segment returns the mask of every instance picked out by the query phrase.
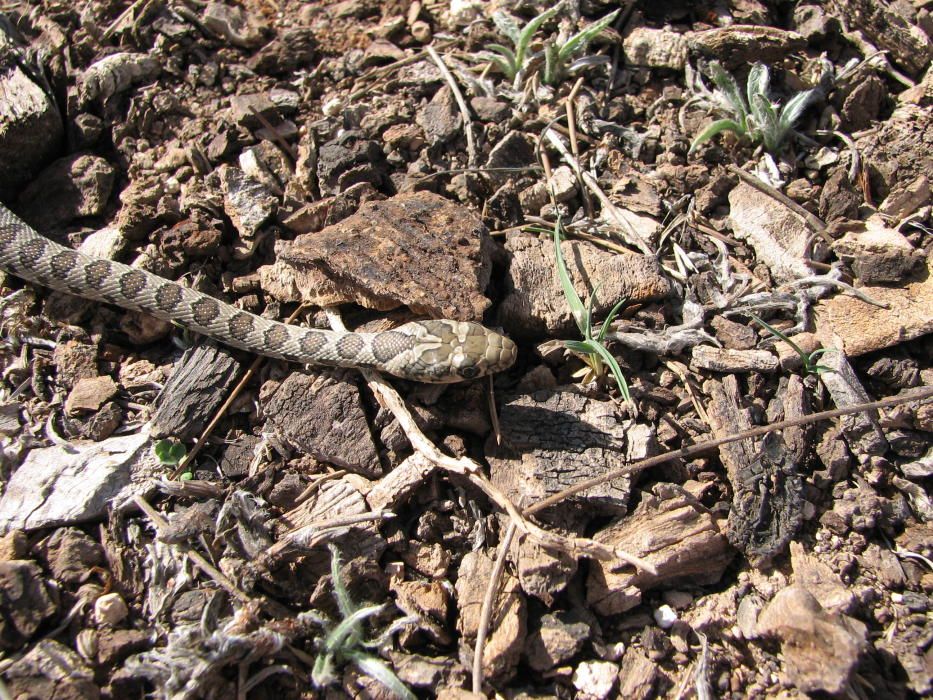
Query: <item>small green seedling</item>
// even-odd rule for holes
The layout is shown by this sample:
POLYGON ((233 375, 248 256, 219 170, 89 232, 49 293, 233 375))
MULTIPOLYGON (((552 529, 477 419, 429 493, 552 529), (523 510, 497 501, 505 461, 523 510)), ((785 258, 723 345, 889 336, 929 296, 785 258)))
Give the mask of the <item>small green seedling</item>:
POLYGON ((547 41, 544 49, 545 61, 545 68, 543 76, 544 83, 551 85, 557 85, 568 75, 583 67, 592 64, 593 57, 588 57, 570 64, 570 59, 576 54, 585 50, 589 43, 594 39, 615 20, 621 10, 617 9, 603 18, 588 25, 562 43, 558 40, 547 41))
POLYGON ((590 294, 587 304, 583 304, 570 279, 560 247, 561 233, 561 226, 558 221, 553 230, 553 236, 558 276, 565 296, 578 329, 583 337, 583 341, 563 341, 566 348, 580 355, 587 367, 583 370, 582 380, 584 384, 597 380, 605 374, 605 367, 608 366, 618 386, 621 395, 627 403, 631 403, 631 397, 628 385, 615 358, 604 345, 603 341, 610 325, 627 301, 623 299, 612 308, 595 336, 593 335, 592 306, 598 287, 590 294))
POLYGON ((340 678, 338 670, 348 663, 354 664, 360 672, 379 682, 397 697, 406 700, 417 700, 415 696, 381 659, 366 650, 380 647, 388 643, 387 634, 374 641, 364 641, 363 623, 366 619, 383 612, 385 605, 358 607, 352 600, 341 577, 339 552, 334 545, 330 545, 331 557, 331 573, 335 597, 342 619, 335 627, 323 622, 326 633, 312 670, 312 681, 319 689, 337 682, 340 678))
POLYGON ((760 142, 769 153, 777 153, 804 111, 817 92, 813 89, 798 93, 782 107, 772 104, 767 95, 769 89, 770 77, 768 68, 760 63, 754 64, 750 70, 744 96, 735 80, 718 61, 712 61, 709 66, 710 76, 717 89, 713 94, 719 103, 717 109, 728 114, 728 118, 719 119, 708 126, 695 138, 690 148, 691 152, 721 132, 732 131, 756 144, 760 142))
POLYGON ((531 43, 535 33, 547 21, 556 15, 561 6, 556 6, 545 11, 533 18, 523 27, 519 27, 518 23, 514 17, 502 11, 495 11, 492 16, 494 22, 501 33, 511 40, 513 48, 495 43, 488 44, 487 48, 493 53, 485 53, 481 56, 490 61, 510 80, 520 79, 522 72, 526 67, 531 43))
POLYGON ((822 373, 836 371, 831 368, 816 363, 816 358, 825 353, 834 350, 831 348, 820 348, 808 353, 804 351, 785 334, 769 324, 756 315, 750 314, 751 318, 777 338, 788 344, 800 357, 802 362, 802 367, 804 374, 817 376, 822 373))
MULTIPOLYGON (((187 454, 187 450, 184 444, 172 440, 164 439, 155 443, 153 450, 156 457, 162 465, 169 467, 176 466, 182 462, 187 454)), ((181 480, 190 480, 192 476, 191 472, 187 472, 181 475, 181 480)))

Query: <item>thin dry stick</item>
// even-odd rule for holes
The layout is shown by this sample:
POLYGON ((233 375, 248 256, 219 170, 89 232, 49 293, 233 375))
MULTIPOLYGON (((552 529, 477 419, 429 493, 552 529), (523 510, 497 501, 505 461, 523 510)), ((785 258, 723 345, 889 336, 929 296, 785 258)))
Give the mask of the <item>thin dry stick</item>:
POLYGON ((558 503, 567 498, 620 477, 677 459, 688 458, 714 449, 724 444, 764 435, 771 432, 847 415, 875 410, 913 401, 922 401, 933 396, 933 387, 926 387, 918 391, 877 401, 834 409, 750 429, 736 434, 686 447, 676 451, 644 459, 594 478, 583 481, 558 493, 539 501, 522 512, 525 516, 531 515, 558 503))
MULTIPOLYGON (((579 90, 583 83, 584 79, 581 75, 576 82, 565 100, 565 108, 568 124, 568 128, 571 150, 575 160, 579 163, 580 157, 575 119, 574 101, 579 90)), ((581 168, 576 168, 575 173, 583 196, 584 206, 589 220, 595 221, 594 208, 590 191, 582 180, 581 168)))
POLYGON ((475 645, 472 672, 473 682, 472 687, 473 693, 482 694, 483 670, 482 666, 483 650, 493 611, 497 592, 504 569, 506 557, 517 529, 514 520, 509 525, 501 544, 499 552, 490 576, 483 600, 475 645))
POLYGON ((473 135, 473 129, 468 107, 458 86, 453 76, 440 56, 430 44, 426 50, 441 72, 442 75, 449 86, 458 105, 463 121, 463 125, 467 143, 468 159, 468 164, 473 168, 476 164, 476 150, 473 135))
POLYGON ((825 231, 826 226, 823 221, 779 191, 738 167, 730 164, 727 169, 738 176, 742 181, 778 201, 804 220, 813 231, 820 234, 829 244, 832 240, 825 231))
MULTIPOLYGON (((619 558, 647 571, 654 572, 654 567, 636 557, 585 538, 565 537, 547 531, 533 523, 523 516, 522 511, 499 489, 481 474, 481 465, 467 457, 454 458, 444 454, 426 437, 415 421, 401 397, 383 377, 374 371, 360 368, 361 372, 377 399, 395 416, 414 449, 432 463, 451 472, 464 476, 515 522, 521 533, 531 538, 545 548, 567 552, 572 555, 607 560, 619 558)), ((336 330, 346 330, 340 317, 333 309, 324 309, 331 327, 336 330)))
MULTIPOLYGON (((186 543, 177 543, 173 546, 180 548, 193 563, 233 597, 245 604, 257 603, 268 613, 274 617, 280 618, 293 616, 287 608, 276 601, 261 595, 254 598, 238 588, 233 581, 217 569, 202 555, 186 543)), ((137 494, 133 498, 134 503, 152 522, 159 532, 163 531, 168 527, 168 523, 158 511, 145 500, 142 496, 137 494)))
MULTIPOLYGON (((170 477, 176 479, 187 471, 188 467, 206 443, 207 439, 237 397, 254 375, 264 360, 264 356, 256 356, 247 371, 215 414, 198 439, 192 449, 179 464, 170 477)), ((288 318, 284 323, 291 324, 308 305, 302 303, 288 318)))

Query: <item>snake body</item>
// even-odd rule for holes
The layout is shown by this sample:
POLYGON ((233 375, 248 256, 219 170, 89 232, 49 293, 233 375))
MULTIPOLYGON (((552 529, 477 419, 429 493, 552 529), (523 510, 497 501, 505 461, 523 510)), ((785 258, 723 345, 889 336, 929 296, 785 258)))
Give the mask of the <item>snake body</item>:
POLYGON ((90 257, 46 239, 0 204, 0 268, 26 280, 79 296, 143 312, 174 322, 226 344, 255 353, 305 364, 375 369, 404 379, 434 383, 450 383, 490 374, 508 368, 516 357, 516 347, 511 340, 476 323, 447 320, 414 321, 380 333, 335 332, 291 326, 246 312, 212 297, 150 273, 107 259, 90 257))

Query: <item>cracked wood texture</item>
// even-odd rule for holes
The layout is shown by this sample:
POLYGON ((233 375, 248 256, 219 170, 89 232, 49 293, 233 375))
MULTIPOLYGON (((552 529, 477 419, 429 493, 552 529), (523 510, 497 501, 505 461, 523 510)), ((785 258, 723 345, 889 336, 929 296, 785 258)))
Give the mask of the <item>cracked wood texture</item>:
POLYGON ((199 435, 228 395, 239 375, 240 365, 233 357, 230 350, 210 343, 201 343, 185 352, 172 375, 155 400, 156 410, 152 418, 152 435, 154 439, 172 436, 182 441, 192 440, 199 435))
MULTIPOLYGON (((731 543, 745 554, 754 566, 763 566, 782 551, 797 531, 803 519, 803 485, 799 462, 804 433, 799 427, 783 434, 772 433, 759 440, 744 440, 720 446, 720 455, 733 491, 732 502, 728 518, 727 535, 731 543)), ((727 375, 721 384, 711 380, 703 386, 711 398, 707 410, 715 439, 753 428, 747 409, 742 408, 742 392, 735 377, 727 375)), ((806 413, 807 402, 798 376, 782 394, 782 406, 773 406, 774 418, 779 410, 783 418, 793 418, 806 413)))
MULTIPOLYGON (((613 402, 593 399, 572 391, 541 390, 531 395, 516 396, 503 405, 500 412, 501 448, 491 439, 487 444, 487 454, 493 483, 517 503, 524 505, 553 494, 577 483, 620 467, 629 461, 631 446, 626 434, 635 424, 620 417, 613 402)), ((614 514, 624 514, 631 487, 631 477, 621 477, 571 498, 568 502, 579 505, 598 506, 601 510, 614 514)), ((567 508, 559 505, 562 513, 567 508)))

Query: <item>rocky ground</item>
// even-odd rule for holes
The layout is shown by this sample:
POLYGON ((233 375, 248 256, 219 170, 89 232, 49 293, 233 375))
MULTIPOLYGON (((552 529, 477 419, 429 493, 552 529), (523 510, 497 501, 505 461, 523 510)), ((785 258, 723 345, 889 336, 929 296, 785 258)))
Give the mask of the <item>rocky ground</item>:
POLYGON ((115 698, 481 697, 919 697, 933 693, 933 508, 928 489, 933 468, 931 213, 933 6, 929 1, 646 3, 573 2, 201 0, 12 0, 0 6, 0 199, 22 219, 59 243, 151 271, 265 316, 310 326, 382 330, 417 317, 480 321, 519 342, 517 365, 491 380, 439 386, 383 379, 369 371, 303 368, 210 343, 169 322, 3 277, 0 454, 0 678, 10 698, 115 698))

